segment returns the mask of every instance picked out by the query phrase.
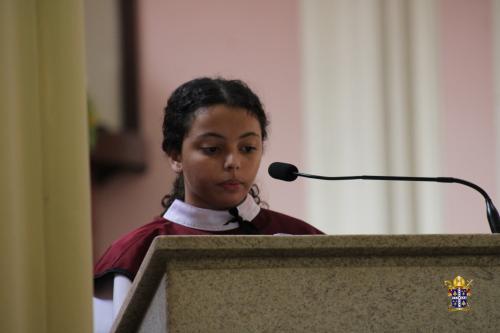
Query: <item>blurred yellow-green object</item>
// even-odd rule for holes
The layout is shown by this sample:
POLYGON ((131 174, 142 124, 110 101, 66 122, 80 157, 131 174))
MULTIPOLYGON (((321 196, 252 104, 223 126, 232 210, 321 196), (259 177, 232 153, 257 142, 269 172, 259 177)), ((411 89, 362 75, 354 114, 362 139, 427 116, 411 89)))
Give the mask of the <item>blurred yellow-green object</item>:
POLYGON ((88 117, 89 127, 88 125, 89 131, 89 141, 90 149, 91 153, 94 149, 97 141, 97 136, 98 120, 94 104, 88 96, 87 101, 88 117))

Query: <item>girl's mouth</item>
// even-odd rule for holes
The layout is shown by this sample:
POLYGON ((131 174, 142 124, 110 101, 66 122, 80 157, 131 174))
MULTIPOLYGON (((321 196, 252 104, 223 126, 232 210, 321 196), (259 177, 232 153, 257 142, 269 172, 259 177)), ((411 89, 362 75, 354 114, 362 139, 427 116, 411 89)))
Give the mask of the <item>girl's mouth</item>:
POLYGON ((241 189, 243 185, 242 182, 235 180, 229 180, 221 183, 220 184, 221 187, 225 190, 230 192, 234 192, 239 190, 241 189))

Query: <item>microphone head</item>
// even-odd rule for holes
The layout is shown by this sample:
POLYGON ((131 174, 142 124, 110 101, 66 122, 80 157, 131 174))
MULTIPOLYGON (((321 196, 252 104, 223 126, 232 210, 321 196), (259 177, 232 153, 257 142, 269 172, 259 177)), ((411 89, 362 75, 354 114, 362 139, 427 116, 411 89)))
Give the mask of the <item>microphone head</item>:
POLYGON ((269 165, 268 171, 270 176, 276 179, 282 180, 285 181, 293 181, 298 177, 297 172, 298 174, 298 170, 297 167, 291 164, 279 162, 274 162, 269 165))

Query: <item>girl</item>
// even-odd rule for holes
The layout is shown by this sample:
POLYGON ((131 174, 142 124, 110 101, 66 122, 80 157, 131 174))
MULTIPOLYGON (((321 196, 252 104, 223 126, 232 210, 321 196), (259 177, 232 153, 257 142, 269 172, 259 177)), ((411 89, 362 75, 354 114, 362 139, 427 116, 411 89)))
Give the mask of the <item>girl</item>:
POLYGON ((169 99, 164 114, 162 148, 169 158, 171 168, 177 175, 172 192, 163 199, 164 215, 129 233, 111 245, 95 266, 94 276, 96 295, 94 299, 95 323, 106 332, 118 311, 153 238, 159 235, 202 235, 257 234, 265 235, 280 234, 322 234, 319 230, 298 219, 260 207, 259 191, 254 182, 263 152, 263 143, 266 139, 268 121, 259 98, 241 81, 224 79, 198 78, 184 84, 175 90, 169 99))

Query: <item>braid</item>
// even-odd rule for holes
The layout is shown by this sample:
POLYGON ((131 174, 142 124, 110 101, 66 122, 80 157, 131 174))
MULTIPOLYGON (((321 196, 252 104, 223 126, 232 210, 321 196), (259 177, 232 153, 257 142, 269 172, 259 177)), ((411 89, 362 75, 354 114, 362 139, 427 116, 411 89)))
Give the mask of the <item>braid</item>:
POLYGON ((253 184, 250 189, 249 193, 252 197, 256 203, 258 205, 265 208, 269 208, 269 206, 267 203, 267 202, 262 201, 260 197, 260 191, 259 187, 255 184, 253 184))
POLYGON ((184 195, 185 197, 184 188, 184 180, 182 175, 178 175, 173 184, 172 191, 168 194, 163 197, 162 201, 162 205, 166 211, 176 199, 178 199, 184 201, 184 195))

